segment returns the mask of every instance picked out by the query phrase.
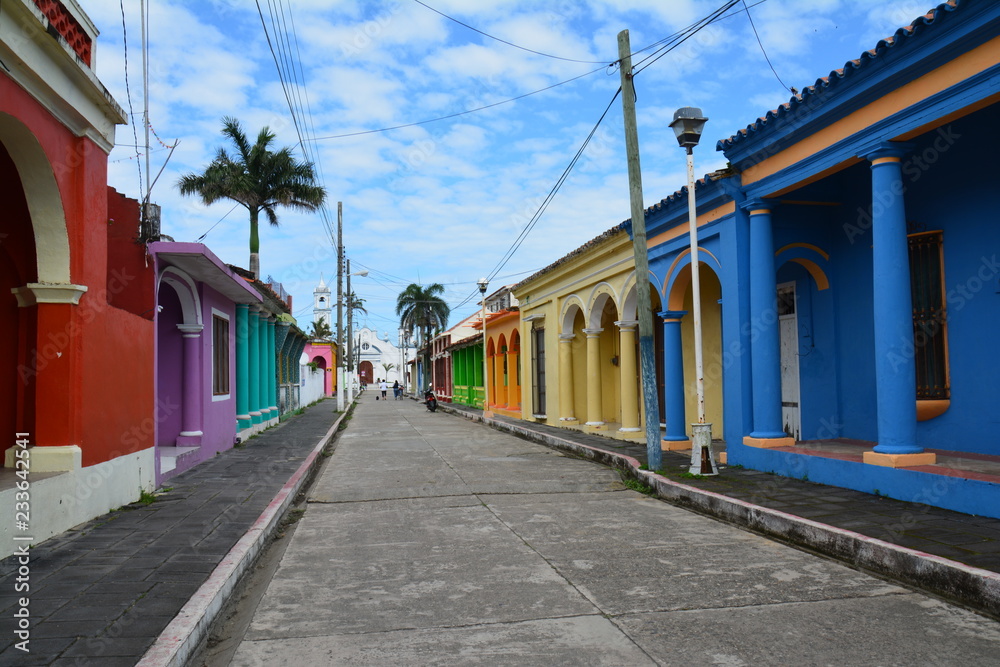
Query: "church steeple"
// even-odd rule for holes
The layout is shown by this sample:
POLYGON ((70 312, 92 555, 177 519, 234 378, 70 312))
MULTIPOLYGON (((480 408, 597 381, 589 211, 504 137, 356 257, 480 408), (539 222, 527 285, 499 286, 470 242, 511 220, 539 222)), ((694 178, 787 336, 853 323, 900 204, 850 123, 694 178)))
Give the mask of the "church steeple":
POLYGON ((314 322, 324 321, 332 328, 332 312, 331 289, 326 285, 322 275, 320 281, 314 291, 314 322))

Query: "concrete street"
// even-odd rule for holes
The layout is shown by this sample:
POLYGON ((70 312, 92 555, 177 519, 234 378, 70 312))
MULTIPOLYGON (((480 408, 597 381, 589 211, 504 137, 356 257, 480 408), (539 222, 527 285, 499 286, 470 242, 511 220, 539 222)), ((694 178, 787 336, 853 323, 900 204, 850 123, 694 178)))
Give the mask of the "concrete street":
POLYGON ((969 611, 627 489, 614 470, 546 448, 449 414, 428 412, 416 401, 375 401, 375 392, 367 392, 310 493, 307 509, 233 659, 232 665, 957 665, 994 665, 1000 646, 1000 624, 969 611))

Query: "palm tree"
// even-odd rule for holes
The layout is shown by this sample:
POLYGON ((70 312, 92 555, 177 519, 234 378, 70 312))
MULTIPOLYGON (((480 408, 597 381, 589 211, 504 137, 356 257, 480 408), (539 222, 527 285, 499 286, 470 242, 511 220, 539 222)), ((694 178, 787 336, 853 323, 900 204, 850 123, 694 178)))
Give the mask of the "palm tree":
POLYGON ((328 322, 322 319, 321 320, 312 322, 312 327, 309 333, 310 337, 317 339, 329 339, 332 335, 332 331, 328 322))
POLYGON ((365 299, 358 297, 353 290, 346 296, 346 306, 353 314, 363 314, 367 315, 367 311, 364 306, 365 299))
MULTIPOLYGON (((437 282, 424 288, 417 284, 411 284, 397 297, 396 313, 400 318, 401 328, 422 333, 422 346, 429 341, 431 331, 435 329, 442 329, 446 326, 450 312, 450 308, 440 295, 444 293, 444 287, 437 282)), ((424 368, 429 368, 429 356, 425 355, 424 368)))
POLYGON ((248 210, 250 218, 250 272, 259 280, 259 248, 258 219, 261 212, 265 214, 269 223, 274 226, 280 224, 275 210, 279 205, 312 212, 322 205, 326 197, 325 188, 316 184, 312 163, 296 161, 289 146, 272 152, 271 147, 276 135, 266 126, 259 132, 256 142, 251 145, 239 121, 232 117, 224 117, 222 133, 236 147, 236 153, 232 154, 220 147, 215 157, 202 174, 186 174, 178 182, 179 191, 185 195, 199 195, 206 205, 222 199, 234 201, 248 210))

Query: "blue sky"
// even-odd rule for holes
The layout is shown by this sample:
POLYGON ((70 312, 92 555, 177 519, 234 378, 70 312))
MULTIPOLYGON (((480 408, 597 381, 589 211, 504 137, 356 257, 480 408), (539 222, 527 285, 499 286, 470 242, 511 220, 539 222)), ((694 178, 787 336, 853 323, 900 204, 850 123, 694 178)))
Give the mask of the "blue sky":
MULTIPOLYGON (((336 226, 337 202, 343 202, 344 242, 354 270, 370 271, 351 283, 369 311, 366 324, 396 340, 395 298, 410 282, 444 284, 455 322, 476 310, 476 279, 495 275, 490 288, 517 282, 630 216, 620 98, 614 101, 587 148, 541 217, 535 214, 607 107, 619 86, 619 73, 607 65, 617 58, 617 33, 628 28, 633 51, 661 41, 716 11, 725 0, 615 0, 589 1, 445 0, 365 2, 330 0, 259 0, 272 43, 285 70, 296 74, 287 87, 302 120, 300 130, 329 194, 327 221, 336 226), (501 265, 513 241, 534 218, 536 222, 520 247, 501 265)), ((746 0, 761 46, 742 4, 636 74, 637 111, 645 205, 655 203, 684 185, 684 157, 668 125, 678 106, 698 106, 710 120, 695 155, 698 175, 726 166, 715 144, 791 98, 788 87, 805 88, 934 6, 927 0, 746 0)), ((221 117, 235 115, 253 137, 265 124, 303 155, 256 1, 250 0, 155 0, 149 8, 149 96, 153 177, 163 168, 151 196, 163 209, 163 232, 182 242, 202 239, 224 262, 248 266, 248 228, 246 210, 224 202, 207 207, 177 193, 178 176, 205 168, 222 142, 221 117), (164 169, 169 144, 177 146, 164 169)), ((109 184, 129 196, 139 197, 144 137, 139 5, 123 3, 112 0, 80 0, 99 30, 96 73, 122 107, 140 122, 117 128, 117 144, 109 159, 109 184)), ((295 313, 304 329, 312 319, 312 291, 322 272, 329 284, 335 280, 336 256, 322 215, 279 210, 280 228, 261 227, 261 271, 282 283, 295 298, 295 313)))

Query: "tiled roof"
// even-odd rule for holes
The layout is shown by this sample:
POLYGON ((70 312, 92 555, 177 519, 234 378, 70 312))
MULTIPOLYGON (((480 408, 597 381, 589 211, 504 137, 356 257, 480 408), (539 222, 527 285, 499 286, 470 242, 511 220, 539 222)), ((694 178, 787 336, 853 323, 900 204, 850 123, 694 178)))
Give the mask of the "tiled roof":
POLYGON ((768 128, 776 121, 792 114, 805 104, 807 110, 814 102, 812 98, 829 92, 829 88, 850 77, 857 72, 866 68, 874 61, 883 56, 890 49, 913 37, 925 27, 934 23, 939 13, 955 11, 959 5, 959 0, 948 0, 914 20, 910 25, 900 28, 891 36, 879 41, 875 48, 866 51, 857 59, 850 60, 841 68, 834 70, 827 76, 821 77, 811 86, 796 94, 786 103, 771 111, 726 140, 720 140, 717 144, 717 150, 726 150, 743 142, 751 136, 768 128))
MULTIPOLYGON (((682 187, 655 204, 645 209, 645 215, 647 216, 664 209, 678 201, 682 201, 686 203, 688 189, 686 185, 682 187)), ((706 175, 696 181, 695 186, 697 189, 707 184, 721 179, 730 176, 735 172, 730 168, 719 170, 706 175)))
POLYGON ((584 253, 599 244, 615 236, 625 230, 628 221, 620 223, 614 227, 582 245, 551 264, 531 275, 518 283, 511 288, 512 291, 516 290, 524 284, 532 281, 545 274, 550 272, 568 261, 572 258, 584 253))

